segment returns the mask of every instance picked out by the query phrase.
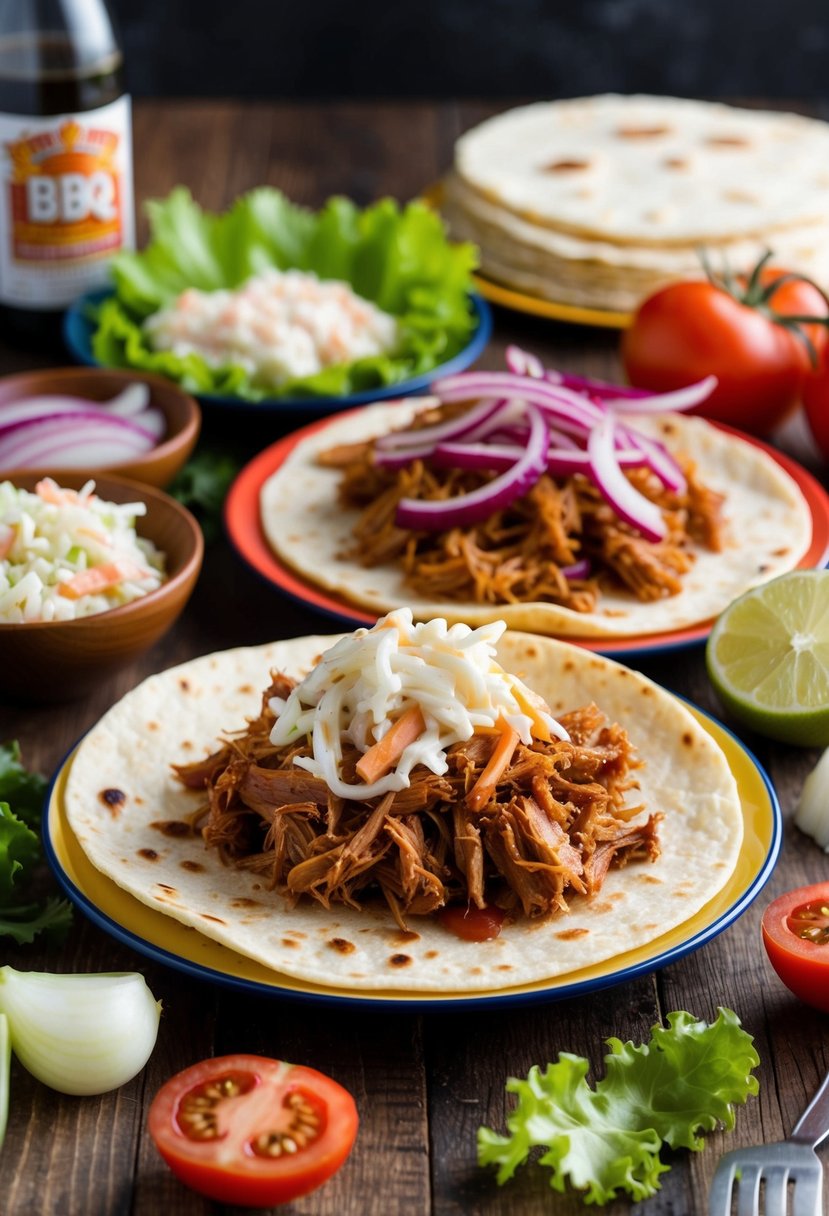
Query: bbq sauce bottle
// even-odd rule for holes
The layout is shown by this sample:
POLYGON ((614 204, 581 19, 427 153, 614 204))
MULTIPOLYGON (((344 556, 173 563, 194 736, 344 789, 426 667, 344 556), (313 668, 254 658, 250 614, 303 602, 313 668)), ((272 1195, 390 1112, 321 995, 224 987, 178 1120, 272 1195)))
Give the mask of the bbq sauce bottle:
POLYGON ((52 347, 58 344, 62 310, 77 296, 108 281, 108 262, 118 250, 134 246, 130 101, 122 85, 122 57, 104 0, 1 0, 0 5, 0 343, 52 347))

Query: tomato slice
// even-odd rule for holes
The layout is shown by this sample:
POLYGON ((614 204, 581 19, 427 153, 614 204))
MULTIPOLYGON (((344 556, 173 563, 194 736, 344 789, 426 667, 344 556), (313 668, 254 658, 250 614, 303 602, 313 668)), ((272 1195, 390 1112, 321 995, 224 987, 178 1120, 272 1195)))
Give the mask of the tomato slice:
POLYGON ((780 978, 797 997, 816 1008, 829 1012, 829 881, 793 890, 779 897, 765 910, 762 920, 763 940, 771 963, 780 978))
POLYGON ((149 1131, 162 1157, 182 1182, 212 1199, 231 1204, 265 1207, 283 1203, 315 1190, 339 1169, 351 1151, 357 1132, 358 1116, 354 1100, 346 1090, 330 1078, 312 1069, 253 1055, 235 1055, 205 1060, 175 1075, 160 1088, 151 1105, 148 1119, 149 1131))

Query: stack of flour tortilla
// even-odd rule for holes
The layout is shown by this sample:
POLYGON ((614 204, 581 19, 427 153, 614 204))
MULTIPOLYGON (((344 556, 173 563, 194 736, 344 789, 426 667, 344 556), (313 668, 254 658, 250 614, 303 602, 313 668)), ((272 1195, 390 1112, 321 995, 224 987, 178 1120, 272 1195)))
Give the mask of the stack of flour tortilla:
POLYGON ((829 124, 804 117, 673 98, 605 95, 525 106, 489 119, 462 136, 456 146, 454 166, 446 182, 443 206, 453 235, 479 244, 483 274, 509 287, 561 303, 628 311, 658 287, 673 279, 701 275, 700 246, 707 250, 715 269, 746 270, 770 247, 776 264, 799 270, 829 287, 829 124))

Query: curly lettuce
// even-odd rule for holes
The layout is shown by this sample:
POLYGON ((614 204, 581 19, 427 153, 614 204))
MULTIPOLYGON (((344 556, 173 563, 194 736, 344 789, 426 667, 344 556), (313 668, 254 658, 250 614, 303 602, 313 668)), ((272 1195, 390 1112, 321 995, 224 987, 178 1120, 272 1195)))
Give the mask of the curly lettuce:
POLYGON ((361 210, 344 197, 331 198, 318 213, 293 204, 278 190, 263 187, 246 194, 222 215, 205 212, 181 186, 164 199, 147 204, 152 239, 142 253, 120 253, 113 261, 115 294, 100 305, 91 345, 95 358, 102 364, 157 372, 182 384, 188 391, 236 396, 253 401, 265 398, 342 395, 389 385, 426 373, 457 354, 469 341, 476 323, 469 304, 471 273, 478 261, 474 245, 449 243, 440 217, 422 202, 402 206, 388 198, 361 210), (397 351, 327 368, 312 376, 293 379, 277 389, 257 382, 238 364, 212 368, 199 356, 152 350, 141 323, 190 286, 206 291, 238 287, 249 277, 267 268, 310 270, 323 279, 345 279, 356 293, 398 319, 400 340, 397 351))
POLYGON ((620 1192, 640 1201, 660 1189, 659 1176, 670 1168, 658 1158, 662 1145, 699 1151, 705 1142, 700 1134, 721 1125, 730 1130, 734 1125, 734 1106, 758 1091, 758 1082, 751 1072, 760 1062, 752 1040, 733 1011, 720 1007, 716 1021, 710 1025, 683 1011, 668 1015, 668 1027, 654 1026, 650 1042, 639 1046, 609 1038, 609 1054, 605 1057, 606 1075, 591 1089, 586 1080, 589 1061, 566 1052, 543 1071, 534 1065, 525 1081, 510 1077, 505 1087, 519 1099, 507 1118, 507 1137, 483 1126, 478 1133, 478 1164, 498 1166, 497 1183, 504 1184, 538 1145, 546 1149, 539 1162, 551 1169, 550 1186, 562 1193, 567 1183, 582 1193, 585 1204, 607 1204, 620 1192))

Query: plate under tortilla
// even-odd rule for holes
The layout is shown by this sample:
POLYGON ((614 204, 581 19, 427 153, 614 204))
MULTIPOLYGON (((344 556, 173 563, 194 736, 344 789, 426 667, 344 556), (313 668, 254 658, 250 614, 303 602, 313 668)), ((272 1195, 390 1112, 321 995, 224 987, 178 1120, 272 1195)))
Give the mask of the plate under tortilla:
MULTIPOLYGON (((260 504, 262 489, 274 473, 280 469, 296 447, 329 423, 324 419, 294 432, 263 450, 243 468, 233 484, 225 502, 224 523, 230 543, 245 563, 260 577, 293 600, 347 626, 374 625, 376 615, 307 580, 279 557, 268 542, 261 523, 260 504)), ((812 540, 797 567, 808 569, 823 568, 829 558, 829 496, 817 480, 795 461, 763 441, 721 424, 712 424, 765 452, 794 480, 805 499, 812 521, 812 540)), ((713 625, 712 619, 678 629, 612 638, 567 636, 567 641, 602 654, 628 661, 636 657, 698 644, 706 639, 713 625)))
POLYGON ((724 753, 737 784, 744 827, 743 841, 735 870, 723 888, 698 913, 655 940, 597 964, 556 977, 490 992, 397 992, 393 989, 361 990, 325 987, 273 971, 140 902, 99 871, 88 859, 66 820, 65 789, 75 751, 64 761, 50 785, 44 822, 44 845, 48 860, 65 894, 101 929, 145 956, 198 979, 210 981, 235 990, 262 995, 357 1007, 419 1009, 539 1002, 568 998, 630 980, 676 961, 721 933, 745 911, 766 883, 778 858, 782 839, 782 815, 770 779, 751 752, 719 722, 690 704, 688 708, 724 753))

